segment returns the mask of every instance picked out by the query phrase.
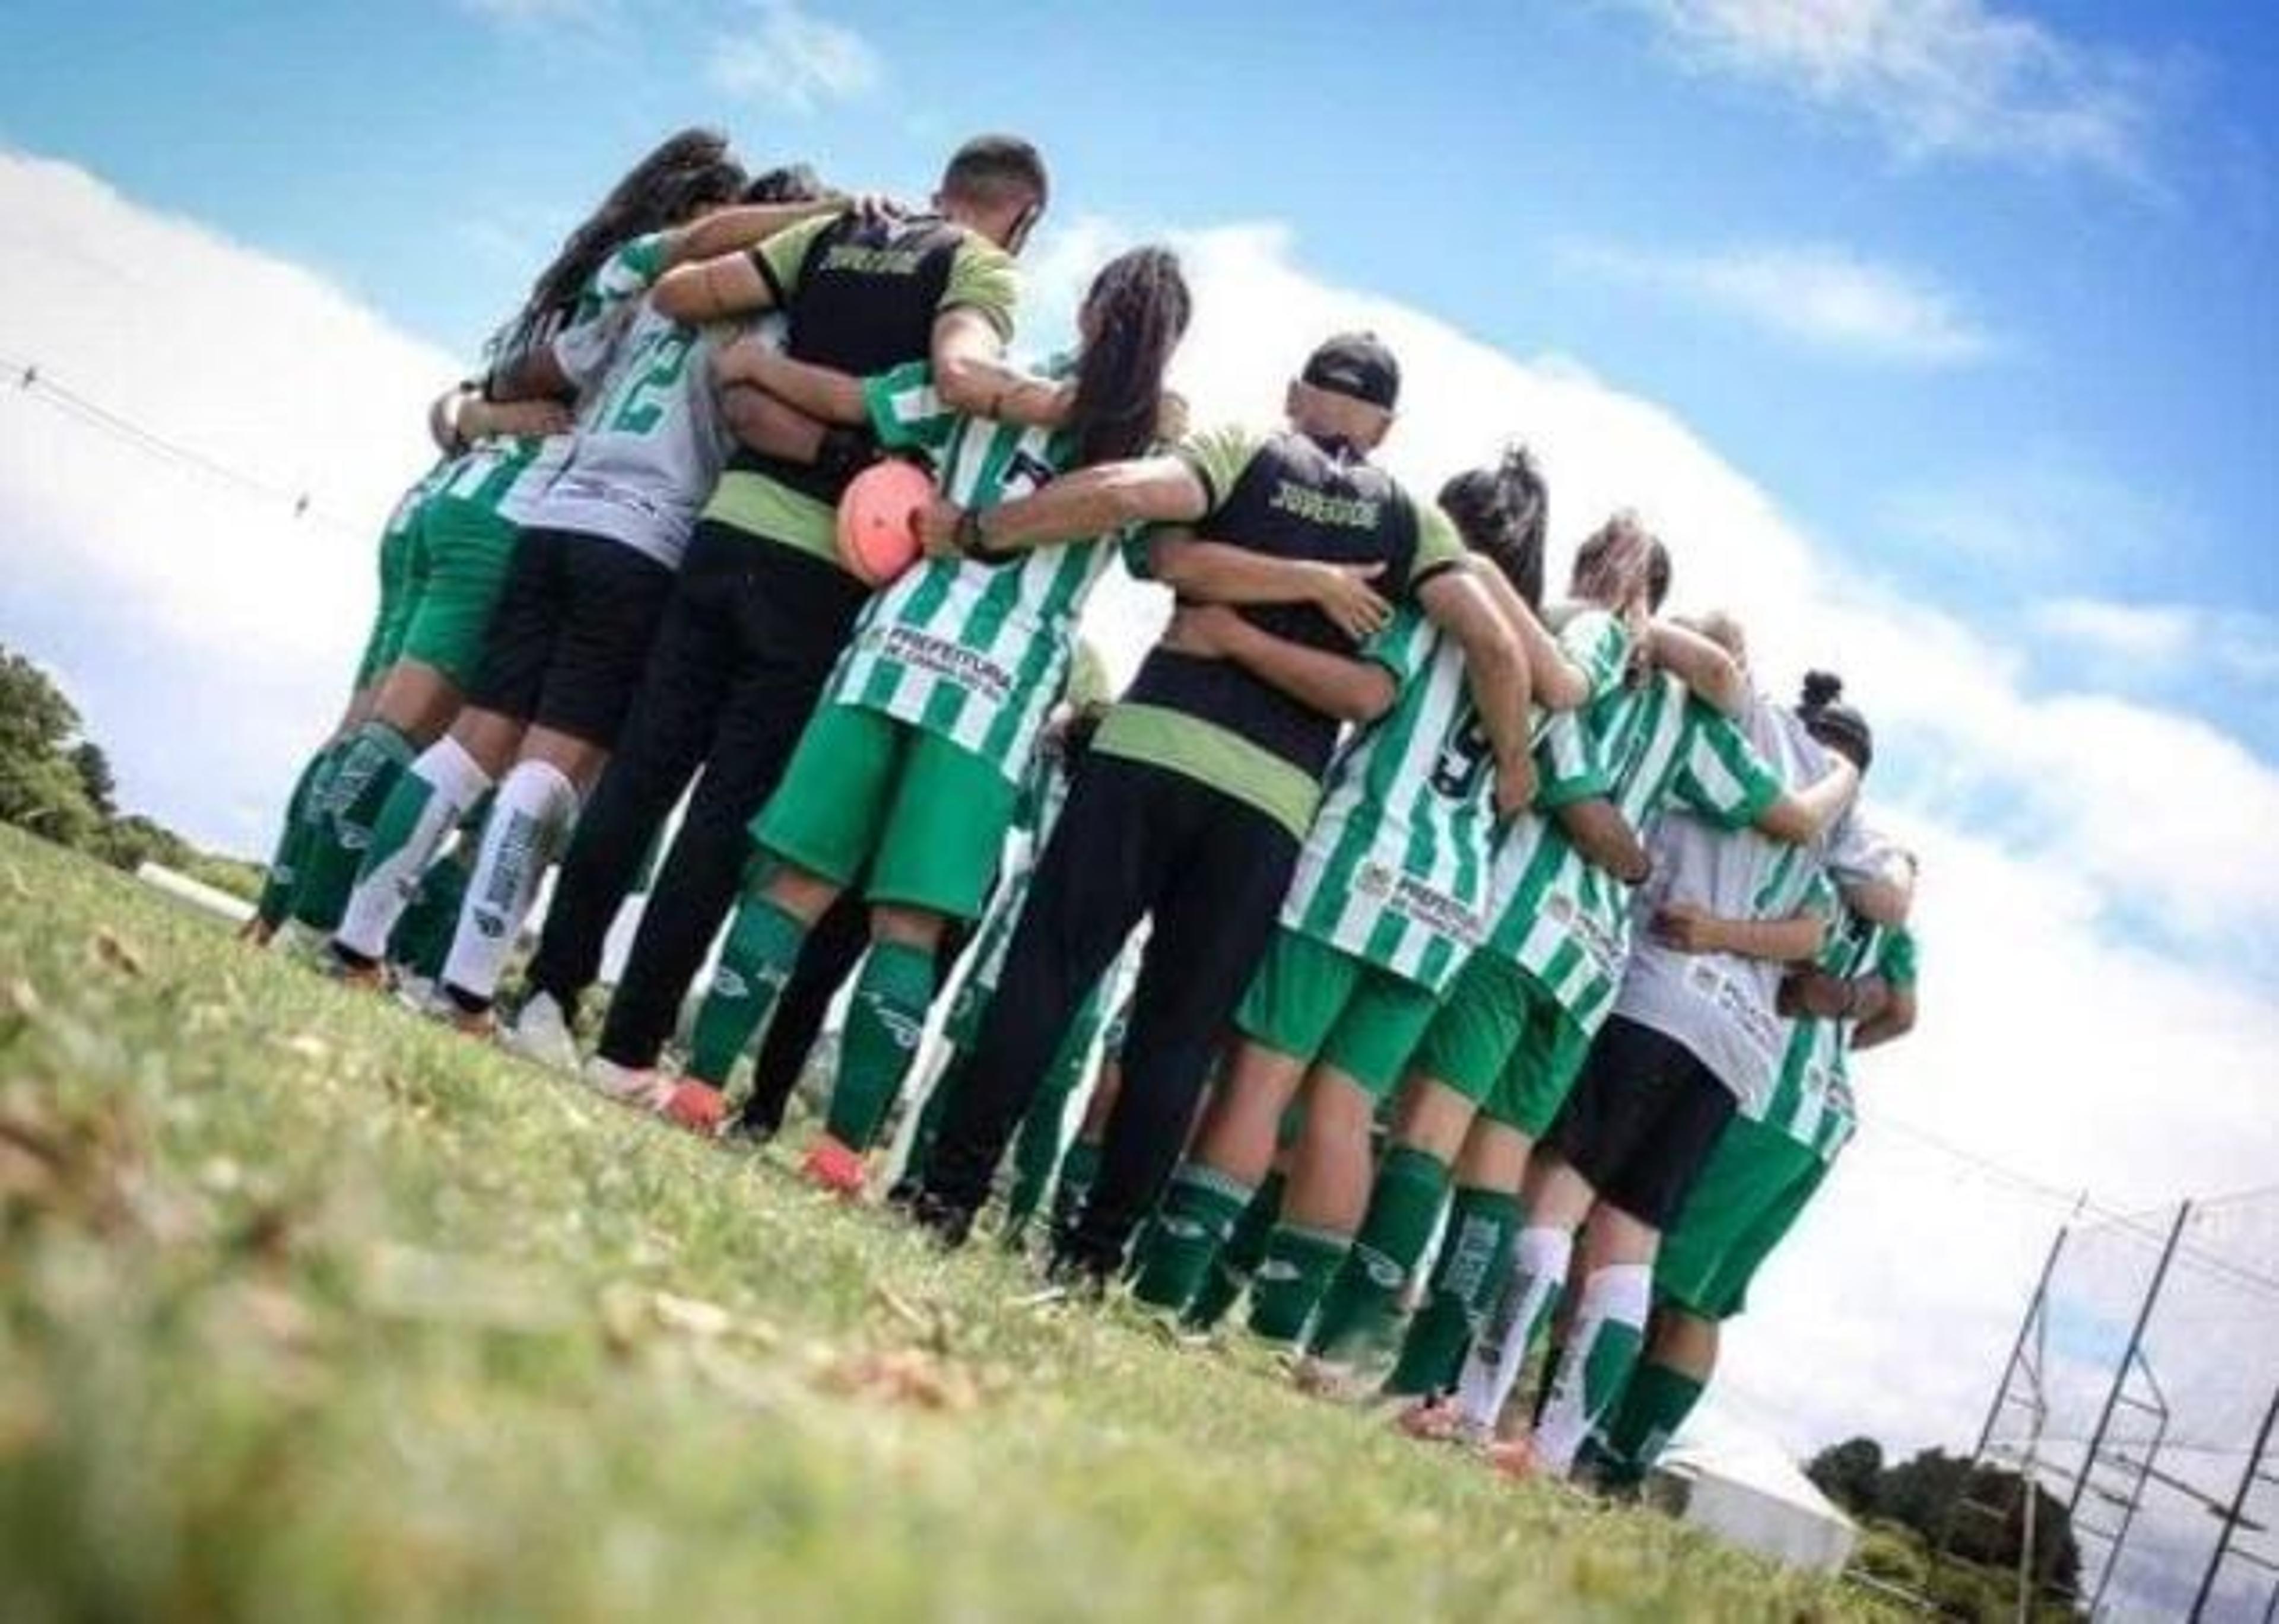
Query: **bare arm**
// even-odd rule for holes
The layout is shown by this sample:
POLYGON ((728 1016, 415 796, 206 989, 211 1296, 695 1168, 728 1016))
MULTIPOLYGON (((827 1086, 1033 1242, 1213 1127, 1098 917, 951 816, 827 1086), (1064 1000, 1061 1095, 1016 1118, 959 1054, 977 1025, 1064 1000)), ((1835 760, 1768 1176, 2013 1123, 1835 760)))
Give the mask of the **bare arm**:
POLYGON ((1461 568, 1442 570, 1417 588, 1417 601, 1427 616, 1454 639, 1462 650, 1471 696, 1489 744, 1498 781, 1498 812, 1508 816, 1523 808, 1532 798, 1535 785, 1531 751, 1531 690, 1529 668, 1519 641, 1493 598, 1473 571, 1461 568))
POLYGON ((1807 911, 1777 920, 1723 918, 1689 904, 1671 903, 1656 911, 1651 927, 1657 939, 1675 950, 1690 954, 1717 953, 1781 962, 1795 962, 1815 957, 1824 945, 1827 922, 1822 915, 1807 911))
POLYGON ((543 399, 565 400, 576 397, 576 383, 564 372, 550 345, 541 344, 516 356, 489 374, 483 391, 489 401, 500 402, 543 399))
POLYGON ((1517 640, 1527 664, 1533 702, 1551 711, 1572 710, 1590 697, 1587 675, 1571 661, 1504 574, 1483 557, 1468 560, 1467 567, 1483 584, 1501 611, 1517 640))
POLYGON ((997 326, 977 309, 958 306, 937 315, 932 332, 929 353, 935 389, 947 405, 963 414, 996 417, 1009 395, 1028 385, 1050 391, 1054 387, 1008 365, 1003 359, 1003 338, 997 326))
POLYGON ((868 424, 869 413, 862 379, 837 369, 793 359, 754 336, 744 336, 717 351, 713 359, 715 377, 724 387, 742 385, 771 394, 805 417, 823 423, 855 426, 868 424))
MULTIPOLYGON (((1102 535, 1132 525, 1155 522, 1191 523, 1203 517, 1210 499, 1204 483, 1186 460, 1171 455, 1094 465, 1056 479, 1029 495, 987 509, 976 516, 980 547, 988 554, 1009 554, 1102 535)), ((964 511, 946 501, 937 501, 920 515, 920 533, 927 552, 939 557, 957 553, 957 527, 964 511)))
POLYGON ((1171 651, 1232 661, 1264 682, 1323 714, 1355 723, 1371 722, 1389 709, 1397 693, 1392 674, 1372 662, 1315 649, 1273 635, 1248 623, 1236 610, 1220 606, 1197 605, 1178 609, 1160 646, 1171 651))
POLYGON ((1383 565, 1347 565, 1278 558, 1230 543, 1205 540, 1183 529, 1158 532, 1147 540, 1148 563, 1154 578, 1170 588, 1183 600, 1230 604, 1313 603, 1358 643, 1381 629, 1390 616, 1390 607, 1368 583, 1383 573, 1383 565))
POLYGON ((1754 822, 1753 827, 1770 838, 1790 844, 1808 845, 1820 839, 1849 804, 1858 788, 1858 771, 1847 759, 1831 755, 1827 770, 1805 790, 1783 793, 1754 822))
POLYGON ((1880 983, 1886 991, 1880 1007, 1864 1016, 1853 1030, 1851 1046, 1856 1051, 1876 1047, 1907 1035, 1914 1029, 1916 1018, 1916 996, 1914 985, 1880 983))
POLYGON ((1560 806, 1551 814, 1578 853, 1592 865, 1632 886, 1642 885, 1650 877, 1653 862, 1634 830, 1608 798, 1592 797, 1560 806))
POLYGON ((817 215, 845 213, 848 204, 843 197, 828 196, 801 203, 734 205, 714 210, 700 218, 665 234, 662 262, 666 268, 746 253, 781 231, 817 215))
POLYGON ((656 309, 676 321, 697 326, 743 313, 772 309, 775 303, 774 292, 749 253, 740 252, 687 262, 664 273, 651 291, 649 299, 656 309))
POLYGON ((1839 882, 1838 890, 1848 909, 1876 924, 1896 929, 1906 923, 1911 906, 1911 885, 1894 878, 1877 877, 1839 882))
POLYGON ((1653 622, 1647 640, 1654 663, 1680 678, 1699 698, 1729 716, 1738 717, 1747 698, 1747 683, 1738 665, 1722 646, 1708 638, 1668 622, 1653 622))
POLYGON ((805 415, 772 395, 748 386, 733 385, 721 389, 718 400, 723 416, 738 441, 751 450, 800 464, 814 463, 824 445, 828 425, 805 415))

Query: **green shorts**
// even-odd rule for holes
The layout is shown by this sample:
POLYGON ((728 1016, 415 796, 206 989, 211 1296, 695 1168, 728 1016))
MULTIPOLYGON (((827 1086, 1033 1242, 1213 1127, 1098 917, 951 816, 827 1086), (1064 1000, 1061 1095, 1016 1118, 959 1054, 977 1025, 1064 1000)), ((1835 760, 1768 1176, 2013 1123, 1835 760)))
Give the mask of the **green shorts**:
POLYGON ((993 883, 1017 802, 1017 786, 988 762, 943 738, 864 707, 826 703, 810 717, 779 785, 751 826, 755 838, 764 849, 844 887, 869 868, 868 896, 873 902, 908 906, 967 921, 978 916, 993 883))
POLYGON ((412 599, 411 578, 418 525, 416 515, 410 524, 382 534, 378 553, 379 598, 372 626, 358 661, 354 686, 359 691, 368 686, 395 663, 408 624, 412 599))
POLYGON ((1546 1132, 1573 1085, 1589 1048, 1588 1036, 1572 1016, 1541 984, 1499 953, 1475 953, 1456 977, 1417 1049, 1415 1069, 1470 1099, 1485 1116, 1538 1139, 1546 1132))
POLYGON ((1661 1246, 1654 1270, 1656 1295, 1686 1312, 1716 1321, 1737 1316, 1745 1309, 1748 1287, 1765 1261, 1786 1236, 1824 1180, 1829 1164, 1785 1132, 1738 1117, 1728 1124, 1661 1246))
POLYGON ((1390 1093, 1439 1005, 1431 990, 1293 930, 1279 928, 1235 1015, 1234 1023, 1249 1039, 1280 1053, 1334 1067, 1380 1101, 1390 1093))
POLYGON ((411 660, 433 667, 463 690, 472 681, 483 652, 487 632, 514 553, 517 529, 488 505, 440 494, 426 502, 410 528, 412 545, 404 623, 392 661, 411 660))

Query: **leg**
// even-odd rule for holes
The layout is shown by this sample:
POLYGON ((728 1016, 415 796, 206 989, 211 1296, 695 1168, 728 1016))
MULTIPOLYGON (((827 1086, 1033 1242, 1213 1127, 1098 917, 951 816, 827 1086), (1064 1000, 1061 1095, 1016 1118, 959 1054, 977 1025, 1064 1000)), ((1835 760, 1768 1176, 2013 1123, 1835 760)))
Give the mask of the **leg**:
MULTIPOLYGON (((443 841, 493 786, 502 745, 520 736, 520 724, 487 710, 464 710, 450 733, 424 752, 398 780, 379 814, 334 940, 334 954, 356 968, 374 965, 384 956, 388 940, 443 841)), ((507 762, 513 759, 510 746, 503 753, 507 762)))
POLYGON ((867 909, 859 893, 851 890, 842 892, 809 931, 795 970, 778 999, 772 1021, 755 1058, 751 1090, 740 1115, 745 1129, 756 1134, 771 1135, 780 1127, 789 1097, 803 1072, 832 999, 863 956, 868 946, 867 909))
POLYGON ((999 983, 978 1031, 966 1083, 946 1109, 940 1136, 923 1169, 920 1214, 954 1237, 980 1207, 1010 1134, 1039 1088, 1072 1015, 1148 907, 1172 840, 1163 780, 1170 775, 1120 758, 1095 755, 1079 775, 1059 822, 1038 862, 999 983))
POLYGON ((595 784, 562 863, 546 924, 527 977, 533 992, 550 997, 566 1018, 599 973, 610 926, 671 812, 709 751, 725 693, 733 649, 729 629, 711 601, 704 578, 685 576, 678 582, 645 667, 641 686, 608 769, 595 784))
POLYGON ((1187 807, 1188 834, 1174 846, 1132 1001, 1132 1017, 1124 1053, 1125 1084, 1104 1141, 1099 1176, 1068 1249, 1087 1267, 1111 1271, 1121 1267, 1129 1234, 1155 1203, 1193 1127, 1200 1094, 1230 1018, 1268 946, 1298 854, 1297 838, 1267 815, 1184 778, 1172 778, 1171 793, 1187 807))
POLYGON ((1600 1206, 1592 1217, 1592 1266, 1585 1275, 1571 1327, 1551 1385, 1549 1399, 1535 1432, 1534 1454, 1542 1468, 1563 1476, 1570 1470, 1583 1444, 1611 1415, 1638 1360, 1651 1306, 1653 1265, 1660 1235, 1654 1228, 1611 1206, 1600 1206))

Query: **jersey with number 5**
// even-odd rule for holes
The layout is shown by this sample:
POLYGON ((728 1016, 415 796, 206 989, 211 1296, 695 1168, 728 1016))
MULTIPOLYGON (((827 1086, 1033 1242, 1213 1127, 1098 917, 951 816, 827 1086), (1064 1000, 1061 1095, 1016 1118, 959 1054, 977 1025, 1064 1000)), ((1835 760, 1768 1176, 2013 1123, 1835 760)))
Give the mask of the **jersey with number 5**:
POLYGON ((581 345, 557 347, 557 356, 579 388, 580 405, 575 432, 564 456, 543 461, 510 495, 502 509, 517 525, 602 535, 677 569, 700 507, 711 492, 729 450, 729 434, 718 410, 711 373, 711 355, 725 332, 682 326, 644 303, 631 305, 594 325, 581 345))

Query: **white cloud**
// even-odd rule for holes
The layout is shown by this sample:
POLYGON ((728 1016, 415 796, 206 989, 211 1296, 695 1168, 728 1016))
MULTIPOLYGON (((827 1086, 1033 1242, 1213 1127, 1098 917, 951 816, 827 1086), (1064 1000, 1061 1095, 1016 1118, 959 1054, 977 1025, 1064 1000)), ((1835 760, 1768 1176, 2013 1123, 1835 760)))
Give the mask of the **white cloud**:
MULTIPOLYGON (((1275 228, 1250 226, 1180 237, 1200 309, 1177 374, 1203 419, 1270 418, 1311 342, 1339 326, 1374 326, 1400 351, 1409 382, 1390 460, 1424 486, 1516 434, 1535 442, 1553 484, 1554 533, 1563 548, 1617 503, 1638 505, 1677 549, 1679 600, 1742 607, 1765 679, 1784 687, 1807 663, 1836 665, 1878 723, 1885 814, 1926 859, 1924 1023, 1919 1036, 1868 1064, 1868 1131, 1734 1337, 1728 1389, 1801 1446, 1865 1426, 1899 1444, 1966 1440, 1975 1428, 2058 1210, 1929 1150, 1891 1124, 1903 1119, 2058 1188, 2089 1187, 2114 1207, 2254 1182, 2279 1159, 2267 1084, 2279 1010, 2237 961, 2160 954, 2120 924, 2149 915, 2177 920, 2195 944, 2273 938, 2279 909, 2264 833, 2279 816, 2279 774, 2205 724, 2094 693, 2037 699, 2021 688, 2022 658, 1948 611, 1849 578, 1755 486, 1671 414, 1556 357, 1517 361, 1412 308, 1324 283, 1275 228)), ((286 509, 183 474, 0 391, 0 635, 68 671, 92 731, 114 754, 127 797, 203 836, 256 846, 305 747, 329 723, 370 604, 371 540, 388 500, 421 466, 420 408, 454 362, 407 339, 306 272, 128 203, 68 166, 0 157, 0 301, 54 373, 219 460, 307 487, 349 533, 293 524, 286 509)), ((1131 234, 1092 221, 1039 249, 1036 335, 1071 310, 1091 266, 1131 234)), ((1155 596, 1119 583, 1097 600, 1088 628, 1128 670, 1163 615, 1155 596)))
POLYGON ((707 77, 717 88, 796 113, 810 113, 825 103, 856 99, 875 88, 884 76, 884 64, 873 46, 854 28, 811 16, 793 0, 762 0, 756 34, 724 36, 715 42, 707 62, 707 77))
POLYGON ((2147 179, 2156 73, 2152 65, 2126 52, 2083 45, 2030 18, 1974 0, 1616 0, 1649 19, 1680 59, 1696 69, 1776 87, 1810 104, 1865 122, 1903 159, 1987 159, 2086 170, 2138 184, 2147 179))
POLYGON ((1913 272, 1867 260, 1848 249, 1823 245, 1758 245, 1707 253, 1647 252, 1609 243, 1568 244, 1563 256, 1577 270, 1724 310, 1781 337, 1838 356, 1922 366, 1950 366, 1984 359, 1996 344, 1945 288, 1913 272))
POLYGON ((2086 598, 2065 598, 2037 604, 2030 614, 2030 628, 2044 638, 2081 651, 2101 667, 2130 667, 2138 676, 2183 676, 2209 666, 2251 685, 2279 685, 2279 621, 2251 611, 2219 609, 2195 604, 2120 602, 2086 598))

